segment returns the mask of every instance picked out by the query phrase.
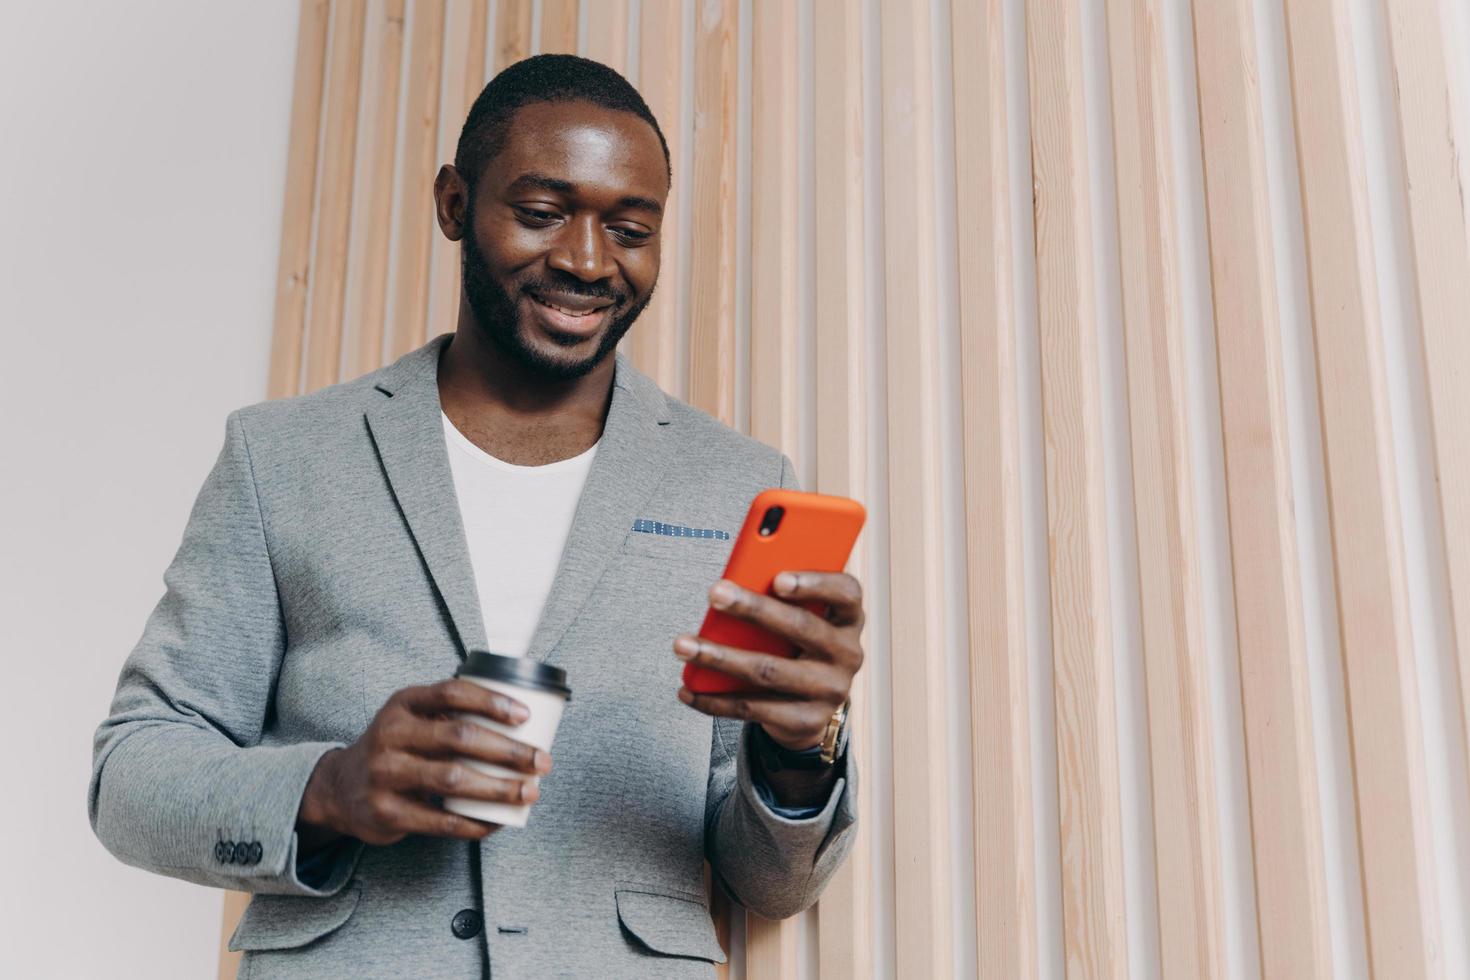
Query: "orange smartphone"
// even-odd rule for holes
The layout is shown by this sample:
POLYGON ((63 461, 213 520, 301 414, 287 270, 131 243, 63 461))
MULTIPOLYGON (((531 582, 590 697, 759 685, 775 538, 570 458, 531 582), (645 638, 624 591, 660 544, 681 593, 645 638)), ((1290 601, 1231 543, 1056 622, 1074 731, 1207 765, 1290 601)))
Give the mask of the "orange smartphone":
MULTIPOLYGON (((866 517, 864 507, 850 498, 791 490, 771 489, 756 495, 731 553, 723 577, 755 593, 771 595, 774 578, 780 571, 843 571, 866 517)), ((698 633, 701 638, 734 648, 791 657, 797 652, 790 642, 755 625, 710 608, 698 633)), ((682 681, 692 692, 710 694, 744 693, 756 690, 733 676, 708 668, 686 663, 682 681)), ((826 612, 823 602, 808 602, 804 606, 822 616, 826 612)))

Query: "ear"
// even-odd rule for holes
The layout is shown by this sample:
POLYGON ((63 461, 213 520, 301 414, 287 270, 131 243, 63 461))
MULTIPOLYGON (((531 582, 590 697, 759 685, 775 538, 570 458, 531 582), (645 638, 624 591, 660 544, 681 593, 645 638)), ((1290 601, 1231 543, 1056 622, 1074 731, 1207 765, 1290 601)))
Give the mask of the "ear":
POLYGON ((464 180, 454 166, 446 164, 441 167, 436 176, 433 188, 436 218, 443 234, 451 241, 460 241, 466 231, 464 219, 469 201, 469 190, 464 180))

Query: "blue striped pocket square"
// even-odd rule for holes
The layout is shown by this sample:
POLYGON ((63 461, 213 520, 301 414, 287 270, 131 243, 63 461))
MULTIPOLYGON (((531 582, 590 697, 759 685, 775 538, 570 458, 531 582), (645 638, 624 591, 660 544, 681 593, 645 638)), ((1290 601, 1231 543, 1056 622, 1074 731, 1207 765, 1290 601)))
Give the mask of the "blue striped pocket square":
POLYGON ((632 530, 635 532, 676 537, 727 540, 731 537, 729 532, 722 530, 697 528, 642 519, 635 519, 632 530))

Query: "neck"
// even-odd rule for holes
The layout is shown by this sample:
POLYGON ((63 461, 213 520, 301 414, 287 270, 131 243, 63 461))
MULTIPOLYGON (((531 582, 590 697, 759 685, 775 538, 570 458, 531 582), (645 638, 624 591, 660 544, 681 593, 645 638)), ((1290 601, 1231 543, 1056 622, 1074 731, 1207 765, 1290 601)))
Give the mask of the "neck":
POLYGON ((443 411, 457 427, 479 445, 503 459, 533 457, 538 463, 573 455, 589 447, 600 438, 610 402, 616 358, 609 356, 582 377, 569 380, 547 379, 505 353, 487 337, 463 299, 455 335, 442 352, 438 369, 438 388, 443 411))

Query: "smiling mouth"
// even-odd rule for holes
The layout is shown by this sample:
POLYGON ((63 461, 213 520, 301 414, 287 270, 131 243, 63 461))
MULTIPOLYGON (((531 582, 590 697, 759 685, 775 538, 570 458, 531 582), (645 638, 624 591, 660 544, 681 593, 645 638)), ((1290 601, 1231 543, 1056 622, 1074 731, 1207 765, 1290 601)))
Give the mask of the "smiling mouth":
POLYGON ((608 302, 590 306, 583 304, 569 304, 564 301, 557 302, 535 293, 527 293, 531 298, 541 306, 569 317, 581 319, 599 314, 611 307, 612 303, 608 302))

